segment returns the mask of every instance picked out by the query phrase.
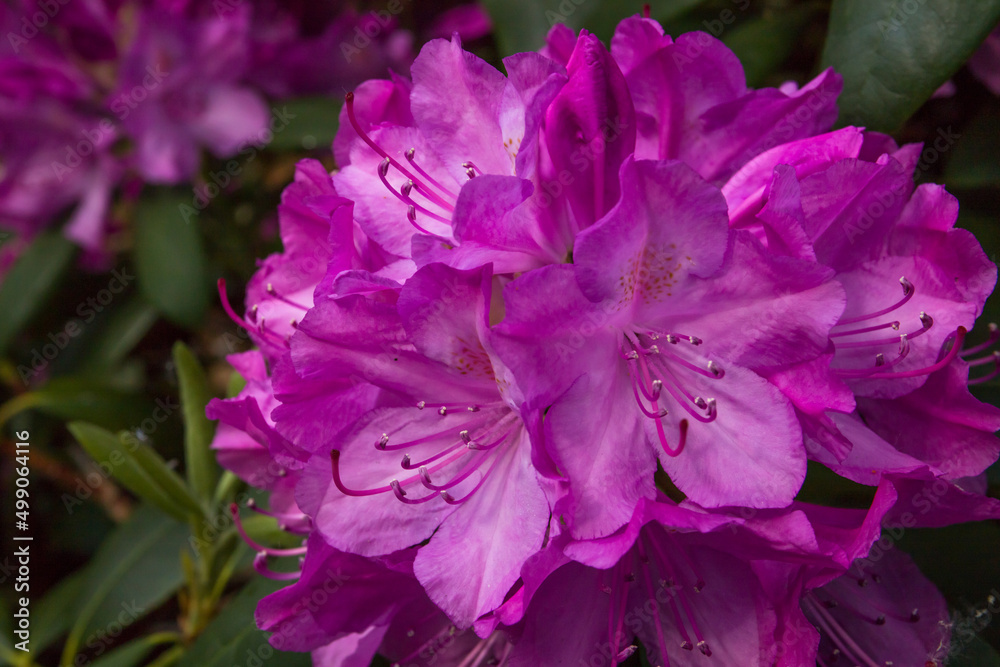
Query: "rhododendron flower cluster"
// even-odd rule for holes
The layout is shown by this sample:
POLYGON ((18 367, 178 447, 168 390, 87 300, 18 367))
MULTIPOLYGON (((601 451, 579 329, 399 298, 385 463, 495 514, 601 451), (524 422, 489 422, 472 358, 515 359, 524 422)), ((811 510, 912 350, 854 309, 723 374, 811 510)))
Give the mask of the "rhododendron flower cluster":
POLYGON ((609 49, 592 35, 554 27, 545 50, 506 57, 504 74, 463 49, 458 38, 427 43, 412 66, 412 78, 367 81, 347 96, 334 149, 338 169, 330 175, 317 161, 302 162, 278 209, 285 251, 264 261, 248 288, 245 314, 229 310, 260 348, 231 358, 248 383, 239 397, 211 402, 208 415, 222 421, 215 445, 222 463, 271 495, 269 511, 289 530, 308 536, 299 550, 258 549, 257 570, 295 583, 261 601, 256 620, 282 650, 312 651, 317 665, 368 665, 377 652, 399 665, 620 665, 642 647, 651 665, 833 665, 838 656, 850 664, 944 665, 951 641, 945 600, 905 556, 883 546, 882 522, 929 526, 1000 516, 1000 504, 984 495, 983 471, 997 459, 1000 411, 973 398, 967 386, 996 374, 996 328, 981 346, 964 342, 996 281, 996 269, 971 233, 955 228, 958 202, 939 185, 913 183, 920 148, 854 126, 832 131, 841 79, 832 70, 801 86, 749 90, 735 54, 704 32, 669 38, 653 20, 634 16, 619 25, 609 49), (873 490, 867 509, 826 507, 798 500, 810 461, 873 490), (302 556, 300 572, 276 572, 271 558, 302 556))

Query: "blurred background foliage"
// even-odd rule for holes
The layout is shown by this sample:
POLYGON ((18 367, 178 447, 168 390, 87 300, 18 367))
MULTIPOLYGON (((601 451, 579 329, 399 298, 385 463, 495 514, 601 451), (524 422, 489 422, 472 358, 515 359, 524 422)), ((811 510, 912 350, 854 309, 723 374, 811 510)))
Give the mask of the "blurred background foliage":
MULTIPOLYGON (((267 652, 269 666, 309 665, 308 655, 274 654, 252 622, 256 601, 281 584, 253 576, 252 553, 235 530, 228 505, 247 491, 237 479, 219 469, 209 448, 214 426, 204 418, 204 405, 211 396, 235 395, 240 385, 224 356, 249 348, 248 338, 224 315, 214 286, 225 277, 229 298, 238 305, 258 259, 280 249, 275 208, 298 160, 313 156, 333 170, 329 147, 337 128, 340 96, 271 100, 290 111, 290 123, 200 211, 190 210, 192 186, 146 187, 138 201, 119 205, 113 270, 98 272, 80 270, 78 252, 56 229, 36 237, 0 283, 0 399, 2 508, 13 508, 13 432, 25 429, 31 433, 32 636, 30 657, 12 650, 9 607, 13 594, 6 536, 0 565, 0 664, 114 666, 154 665, 231 666, 267 652), (93 300, 117 278, 126 286, 106 304, 93 300), (79 335, 66 333, 74 320, 86 323, 79 335), (46 345, 59 347, 51 360, 42 351, 46 345)), ((802 84, 824 67, 834 67, 846 78, 839 124, 856 124, 891 133, 899 142, 932 142, 943 133, 957 138, 926 161, 919 180, 945 184, 961 201, 960 225, 974 232, 995 262, 1000 252, 1000 101, 962 65, 1000 20, 1000 0, 674 0, 651 3, 650 11, 672 35, 700 29, 719 37, 741 57, 750 86, 773 86, 791 80, 802 84)), ((962 644, 950 665, 1000 665, 1000 622, 983 612, 990 591, 1000 590, 1000 525, 986 523, 908 532, 898 544, 943 591, 959 621, 969 620, 976 639, 962 644)), ((500 68, 502 55, 540 48, 553 22, 588 29, 607 41, 619 19, 642 10, 639 4, 609 0, 484 0, 495 32, 465 46, 500 68)), ((872 492, 814 466, 799 497, 844 506, 862 506, 872 492)), ((417 34, 446 6, 440 3, 406 2, 399 21, 417 34)), ((258 541, 281 546, 289 540, 267 516, 247 517, 247 530, 258 541)), ((227 161, 206 157, 196 187, 204 187, 227 161)), ((1000 381, 975 387, 980 397, 1000 406, 1000 381)), ((993 297, 981 322, 1000 321, 1000 297, 993 297)), ((13 510, 0 513, 3 536, 12 535, 13 510)), ((989 472, 991 494, 1000 497, 1000 467, 989 472)))

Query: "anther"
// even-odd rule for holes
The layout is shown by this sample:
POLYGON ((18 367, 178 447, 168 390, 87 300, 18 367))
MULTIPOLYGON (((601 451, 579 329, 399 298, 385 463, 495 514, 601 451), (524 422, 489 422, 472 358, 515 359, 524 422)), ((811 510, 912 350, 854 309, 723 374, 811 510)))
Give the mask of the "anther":
POLYGON ((389 158, 386 158, 380 162, 378 168, 378 173, 381 178, 386 178, 390 167, 391 163, 389 158))
POLYGON ((461 439, 467 444, 469 444, 471 440, 468 430, 461 430, 460 435, 461 439))
POLYGON ((416 148, 412 147, 405 152, 405 156, 407 160, 412 162, 414 159, 415 153, 415 149, 416 148))
POLYGON ((623 649, 617 654, 616 659, 619 662, 623 662, 631 656, 637 649, 637 645, 632 644, 623 649))
POLYGON ((701 653, 707 657, 711 657, 712 653, 710 648, 705 640, 700 640, 697 645, 701 653))
POLYGON ((471 180, 472 179, 476 176, 476 172, 472 168, 468 168, 465 173, 467 177, 471 180))
POLYGON ((468 412, 478 412, 479 410, 480 409, 476 406, 468 406, 467 409, 468 412))
POLYGON ((442 407, 438 410, 438 414, 441 416, 445 416, 447 413, 447 407, 442 407))
POLYGON ((676 335, 670 334, 666 334, 664 338, 670 344, 677 344, 679 340, 676 335))
POLYGON ((400 188, 400 193, 405 197, 409 197, 410 194, 414 185, 413 180, 407 180, 400 188))
POLYGON ((690 343, 695 346, 700 346, 703 342, 703 340, 695 336, 689 336, 688 338, 690 343))
POLYGON ((725 374, 724 370, 713 361, 709 361, 707 365, 708 370, 717 378, 722 378, 725 374))
POLYGON ((651 354, 659 354, 660 351, 657 345, 653 344, 648 348, 648 352, 651 354))
POLYGON ((254 304, 249 312, 249 317, 251 321, 255 323, 257 319, 258 305, 254 304))
POLYGON ((880 626, 881 626, 885 625, 886 621, 886 619, 885 615, 880 615, 874 620, 875 625, 880 626))
POLYGON ((885 358, 884 353, 877 353, 875 359, 875 366, 883 366, 885 363, 885 358))
POLYGON ((915 623, 920 621, 920 616, 918 608, 914 608, 911 612, 909 619, 910 623, 915 623))
POLYGON ((411 460, 409 454, 404 454, 401 461, 401 467, 404 469, 410 469, 410 464, 411 460))
POLYGON ((921 322, 923 329, 928 329, 932 326, 934 321, 932 317, 925 313, 926 312, 921 311, 918 316, 921 322))
POLYGON ((376 447, 384 450, 387 445, 389 441, 389 437, 387 433, 383 433, 380 437, 376 444, 376 447))
POLYGON ((426 402, 422 400, 416 404, 416 407, 420 410, 424 409, 425 405, 426 407, 426 402))

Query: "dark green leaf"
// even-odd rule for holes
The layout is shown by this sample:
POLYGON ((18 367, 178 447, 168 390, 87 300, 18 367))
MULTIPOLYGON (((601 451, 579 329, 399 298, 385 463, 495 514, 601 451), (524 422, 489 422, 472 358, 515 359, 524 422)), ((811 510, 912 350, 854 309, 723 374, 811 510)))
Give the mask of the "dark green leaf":
POLYGON ((35 409, 64 420, 86 419, 101 426, 112 429, 121 429, 133 427, 141 422, 153 409, 153 404, 144 398, 117 389, 101 382, 83 378, 63 377, 54 379, 40 389, 20 395, 0 409, 0 424, 22 410, 35 409))
POLYGON ((205 414, 206 405, 212 397, 204 371, 192 353, 182 342, 178 341, 173 347, 173 357, 180 385, 180 392, 185 424, 185 462, 189 484, 195 495, 203 501, 208 501, 211 497, 218 479, 219 469, 214 454, 210 448, 215 429, 214 423, 208 420, 205 414))
POLYGON ((121 525, 102 546, 87 567, 84 586, 81 590, 78 605, 67 612, 73 615, 74 623, 63 654, 62 664, 70 664, 77 651, 91 643, 101 641, 99 632, 110 633, 130 624, 156 608, 172 595, 184 583, 179 554, 187 548, 189 532, 187 527, 148 507, 140 507, 126 523, 121 525))
POLYGON ((823 67, 832 66, 844 77, 844 90, 838 101, 841 125, 862 125, 871 130, 894 131, 950 77, 957 71, 1000 19, 1000 0, 967 0, 961 3, 950 0, 915 0, 908 2, 889 0, 834 0, 822 62, 823 67))
POLYGON ((209 287, 206 275, 206 257, 200 232, 194 221, 197 211, 193 208, 191 195, 161 192, 144 199, 137 209, 135 223, 135 260, 139 284, 142 294, 167 318, 181 325, 193 328, 199 324, 209 305, 209 287))
POLYGON ((151 447, 138 441, 133 434, 124 433, 119 437, 106 430, 83 422, 73 422, 67 427, 93 459, 131 491, 177 519, 186 520, 192 515, 202 516, 203 510, 177 474, 169 468, 151 447))
POLYGON ((947 663, 948 667, 1000 667, 1000 656, 995 649, 979 637, 974 637, 967 642, 962 641, 960 637, 953 636, 951 653, 947 663))
POLYGON ((287 150, 292 151, 318 148, 325 149, 330 146, 337 132, 342 98, 320 97, 310 97, 293 99, 277 102, 274 106, 273 139, 267 148, 274 150, 287 150))
POLYGON ((16 334, 41 310, 46 307, 49 299, 56 290, 63 275, 72 262, 75 252, 73 244, 57 232, 41 234, 30 246, 5 276, 0 284, 0 332, 0 356, 4 353, 16 334))
POLYGON ((32 651, 40 652, 46 648, 54 641, 69 631, 73 618, 65 612, 76 605, 84 582, 83 573, 78 572, 64 578, 51 588, 38 603, 37 608, 33 610, 32 639, 32 651))
POLYGON ((994 101, 985 106, 963 130, 947 166, 944 177, 947 185, 962 188, 976 188, 1000 184, 1000 133, 997 128, 997 119, 1000 115, 1000 102, 994 101))
POLYGON ((121 363, 155 323, 158 316, 157 310, 140 298, 134 297, 114 310, 105 326, 101 328, 99 335, 95 335, 83 365, 84 370, 101 370, 113 367, 121 363))
POLYGON ((732 27, 723 37, 723 41, 739 58, 743 66, 748 86, 759 86, 763 84, 767 76, 775 71, 789 56, 795 46, 799 35, 819 8, 814 4, 803 4, 784 11, 771 13, 745 21, 732 27))
POLYGON ((265 634, 256 628, 254 614, 257 604, 261 598, 287 585, 287 582, 279 582, 256 577, 228 603, 220 614, 209 625, 177 665, 177 667, 227 667, 238 664, 249 664, 250 656, 270 666, 291 667, 307 667, 312 664, 309 654, 277 652, 269 645, 265 634))
MULTIPOLYGON (((586 28, 605 41, 609 40, 616 26, 622 19, 640 13, 641 3, 632 4, 609 0, 484 0, 484 4, 492 19, 502 55, 508 55, 518 52, 537 50, 545 44, 545 37, 554 24, 563 23, 575 29, 586 28)), ((672 0, 671 2, 655 3, 652 8, 652 17, 664 22, 678 16, 703 3, 706 0, 672 0)))
POLYGON ((110 652, 91 663, 91 667, 136 667, 150 652, 154 647, 143 639, 139 639, 128 643, 110 652))

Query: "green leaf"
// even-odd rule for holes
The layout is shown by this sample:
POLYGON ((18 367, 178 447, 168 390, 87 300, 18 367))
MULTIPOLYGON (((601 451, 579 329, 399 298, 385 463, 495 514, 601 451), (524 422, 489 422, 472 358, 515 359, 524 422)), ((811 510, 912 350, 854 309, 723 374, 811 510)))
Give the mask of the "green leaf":
POLYGON ((158 310, 136 296, 114 310, 105 326, 101 328, 99 335, 95 335, 82 367, 85 370, 101 370, 114 367, 123 361, 139 341, 146 335, 158 318, 158 310))
POLYGON ((87 423, 73 422, 67 426, 71 432, 95 461, 131 491, 177 519, 187 521, 192 514, 201 517, 204 511, 177 474, 171 470, 151 447, 138 441, 134 435, 126 433, 117 436, 106 430, 87 423))
MULTIPOLYGON (((623 18, 640 13, 641 5, 608 0, 484 0, 483 4, 491 16, 502 55, 536 50, 544 46, 547 33, 555 23, 563 23, 574 29, 586 28, 605 41, 609 40, 616 26, 623 18)), ((673 19, 699 5, 706 0, 672 0, 671 2, 657 3, 652 7, 652 17, 662 22, 673 19)))
POLYGON ((33 610, 33 616, 31 644, 33 651, 39 653, 49 646, 54 641, 69 631, 73 618, 65 611, 74 607, 79 599, 79 595, 84 583, 83 572, 77 572, 64 578, 49 590, 45 594, 33 610))
POLYGON ((267 145, 270 150, 289 151, 329 147, 335 137, 339 124, 339 113, 344 100, 339 97, 303 97, 276 102, 274 109, 274 129, 273 140, 267 145))
POLYGON ((173 357, 180 384, 180 392, 185 424, 185 463, 190 486, 197 497, 206 502, 211 498, 219 475, 219 467, 210 448, 216 425, 205 416, 206 405, 212 397, 204 371, 192 353, 182 342, 178 341, 173 347, 173 357))
POLYGON ((128 521, 120 526, 98 551, 85 570, 85 582, 81 590, 78 605, 67 612, 73 616, 74 622, 63 653, 61 664, 70 664, 81 646, 101 643, 101 633, 110 634, 154 610, 174 593, 184 582, 179 555, 187 547, 189 531, 187 526, 171 520, 152 508, 143 506, 139 508, 128 521))
POLYGON ((967 642, 963 642, 961 638, 953 636, 952 641, 952 649, 947 663, 948 667, 1000 667, 1000 654, 980 637, 976 636, 967 642))
POLYGON ((239 592, 209 625, 177 665, 177 667, 227 667, 238 664, 250 664, 251 659, 263 662, 272 667, 307 667, 312 664, 308 653, 285 653, 276 651, 269 645, 265 634, 256 628, 254 614, 257 604, 261 598, 284 587, 288 584, 258 577, 239 592))
POLYGON ((960 188, 974 188, 1000 185, 1000 135, 997 131, 997 119, 1000 115, 1000 102, 994 100, 983 107, 963 130, 945 171, 944 180, 950 186, 960 188))
POLYGON ((819 9, 818 5, 810 3, 796 6, 784 11, 771 13, 745 21, 734 26, 723 36, 723 41, 739 57, 744 69, 748 86, 761 86, 768 75, 772 73, 786 61, 794 48, 803 29, 819 9))
POLYGON ((136 213, 134 250, 138 282, 142 293, 164 316, 178 324, 191 328, 199 325, 209 305, 209 285, 206 275, 206 256, 198 226, 189 222, 197 211, 193 208, 191 193, 160 192, 142 200, 136 213))
POLYGON ((46 307, 51 296, 55 293, 64 274, 72 262, 75 252, 73 244, 56 231, 38 236, 5 276, 0 286, 0 333, 0 355, 4 354, 12 340, 37 313, 46 307))
POLYGON ((910 2, 887 0, 834 0, 826 42, 822 56, 822 67, 833 66, 844 78, 844 90, 838 100, 841 125, 863 125, 869 129, 890 132, 898 128, 950 77, 959 69, 1000 19, 1000 0, 967 0, 961 3, 950 0, 914 0, 910 2))
POLYGON ((91 663, 91 667, 136 667, 151 651, 155 647, 144 639, 139 639, 128 643, 110 652, 91 663))
POLYGON ((63 377, 54 379, 40 389, 20 395, 0 407, 0 425, 23 410, 35 409, 63 420, 84 419, 110 429, 122 429, 132 427, 141 422, 154 408, 153 404, 144 398, 128 392, 121 391, 102 382, 85 378, 63 377))

